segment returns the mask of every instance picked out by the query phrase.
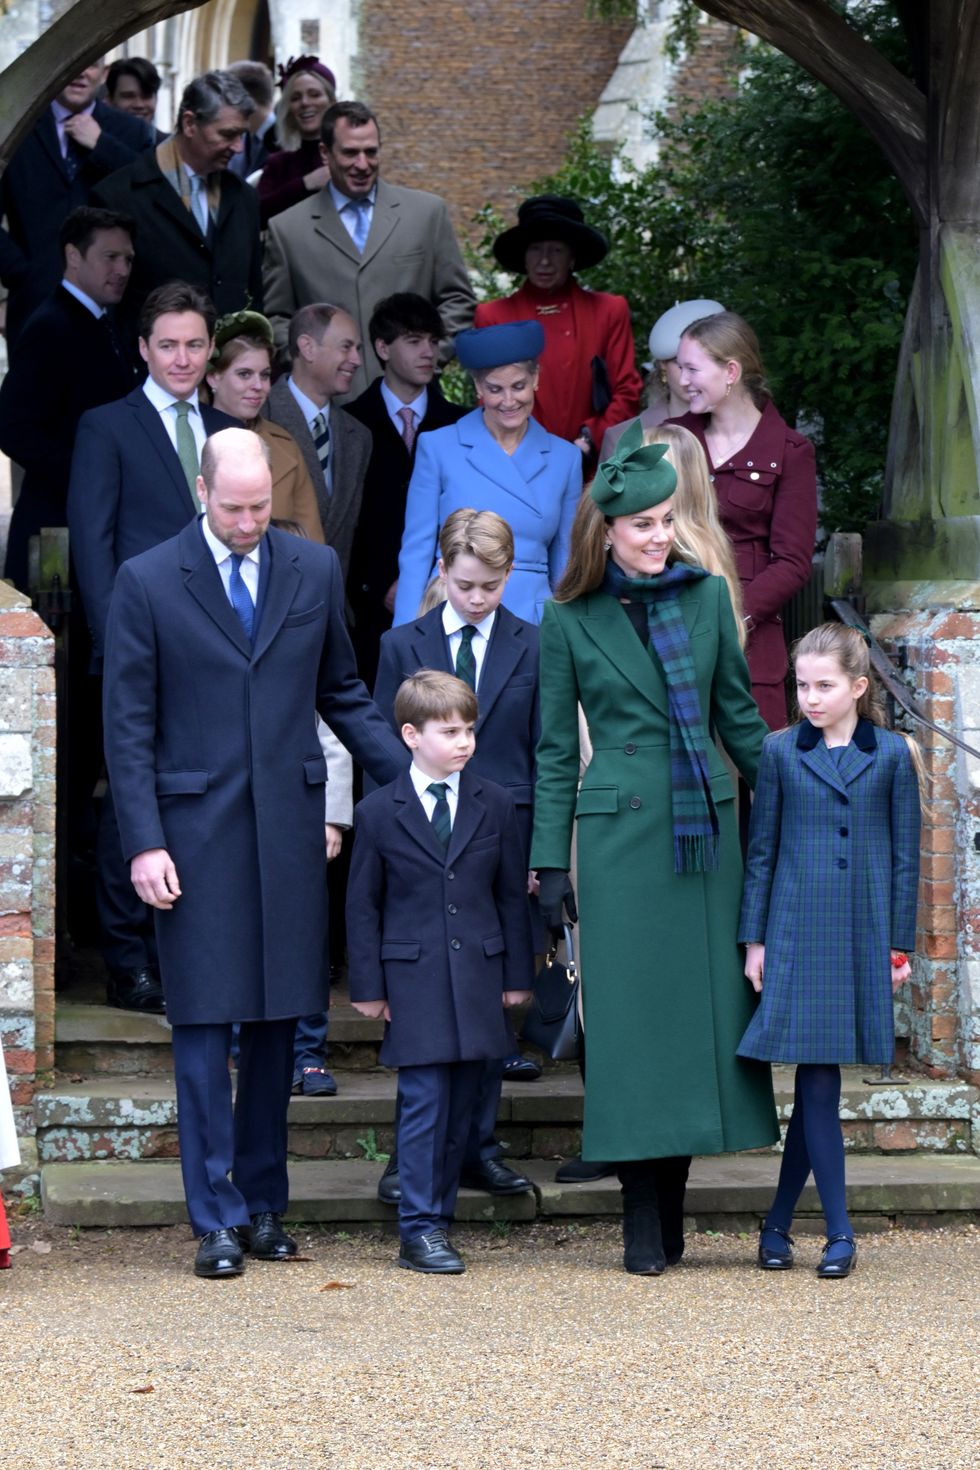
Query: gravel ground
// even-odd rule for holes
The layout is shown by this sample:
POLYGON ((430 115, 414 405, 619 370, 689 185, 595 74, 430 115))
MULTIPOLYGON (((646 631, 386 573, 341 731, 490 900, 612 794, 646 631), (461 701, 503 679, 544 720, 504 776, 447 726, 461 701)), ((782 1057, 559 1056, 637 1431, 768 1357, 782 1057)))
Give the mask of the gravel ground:
POLYGON ((391 1237, 301 1232, 304 1261, 288 1266, 255 1264, 236 1281, 198 1282, 189 1271, 194 1248, 183 1229, 82 1233, 13 1221, 19 1250, 12 1271, 0 1274, 0 1462, 17 1470, 178 1470, 215 1466, 256 1470, 523 1470, 535 1467, 691 1470, 964 1470, 979 1463, 980 1231, 974 1228, 861 1237, 858 1271, 846 1282, 817 1282, 818 1239, 801 1238, 796 1271, 764 1277, 753 1266, 755 1241, 733 1236, 693 1236, 683 1264, 657 1280, 629 1278, 622 1271, 619 1227, 524 1227, 507 1234, 461 1229, 455 1237, 470 1267, 463 1278, 425 1278, 395 1268, 391 1237))

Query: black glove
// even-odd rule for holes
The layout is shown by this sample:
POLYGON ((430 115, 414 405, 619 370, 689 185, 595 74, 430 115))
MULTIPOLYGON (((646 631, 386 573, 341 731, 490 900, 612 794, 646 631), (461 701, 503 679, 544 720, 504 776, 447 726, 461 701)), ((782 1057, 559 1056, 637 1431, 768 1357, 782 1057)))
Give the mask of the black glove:
POLYGON ((572 924, 577 923, 578 917, 574 891, 568 873, 563 870, 546 868, 537 870, 540 890, 538 898, 541 916, 546 926, 552 934, 561 937, 564 923, 563 910, 568 922, 572 924))

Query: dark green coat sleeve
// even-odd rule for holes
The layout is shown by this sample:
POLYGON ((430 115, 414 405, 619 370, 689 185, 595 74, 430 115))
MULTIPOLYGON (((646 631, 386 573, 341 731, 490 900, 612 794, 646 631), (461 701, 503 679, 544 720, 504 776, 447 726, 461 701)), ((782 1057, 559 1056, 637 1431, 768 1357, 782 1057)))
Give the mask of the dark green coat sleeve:
POLYGON ((717 624, 718 628, 718 649, 711 691, 711 726, 750 789, 754 788, 763 742, 769 731, 752 696, 749 671, 743 650, 739 647, 736 622, 726 583, 720 576, 713 580, 718 590, 717 624))
POLYGON ((544 605, 539 633, 540 643, 539 684, 540 692, 541 736, 537 749, 537 772, 531 862, 533 868, 548 867, 566 870, 570 867, 570 850, 580 763, 578 712, 579 694, 574 662, 562 625, 559 609, 552 601, 544 605))

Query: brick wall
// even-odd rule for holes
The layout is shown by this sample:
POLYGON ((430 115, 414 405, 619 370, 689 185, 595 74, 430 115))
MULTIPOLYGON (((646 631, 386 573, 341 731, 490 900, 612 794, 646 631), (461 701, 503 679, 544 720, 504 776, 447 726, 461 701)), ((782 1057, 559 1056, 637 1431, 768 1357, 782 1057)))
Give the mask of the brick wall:
MULTIPOLYGON (((53 638, 26 598, 0 582, 0 1034, 20 1133, 33 1134, 30 1106, 36 1077, 53 1067, 54 1023, 55 774, 56 734, 53 638)), ((30 1166, 30 1145, 24 1149, 24 1165, 30 1166)))
POLYGON ((358 94, 377 111, 383 127, 384 175, 389 182, 429 189, 448 198, 459 233, 470 231, 472 215, 489 199, 507 215, 514 213, 515 191, 561 165, 567 140, 582 114, 596 105, 634 25, 588 20, 585 0, 539 0, 521 5, 510 0, 484 0, 411 8, 392 0, 362 0, 358 13, 360 54, 353 70, 358 94))

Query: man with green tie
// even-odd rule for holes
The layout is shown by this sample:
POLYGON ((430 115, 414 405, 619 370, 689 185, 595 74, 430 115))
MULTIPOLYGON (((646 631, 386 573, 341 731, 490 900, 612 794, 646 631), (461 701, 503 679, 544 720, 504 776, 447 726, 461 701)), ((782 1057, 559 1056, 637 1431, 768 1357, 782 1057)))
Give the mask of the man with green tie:
MULTIPOLYGON (((195 287, 178 281, 157 288, 147 298, 140 316, 139 351, 149 373, 144 384, 121 399, 86 412, 80 420, 73 456, 68 501, 68 518, 72 560, 92 638, 94 675, 101 675, 107 613, 117 569, 125 561, 175 535, 200 513, 195 487, 203 444, 209 435, 238 422, 199 401, 198 392, 212 348, 216 312, 209 298, 195 287)), ((97 899, 103 935, 103 953, 109 971, 107 1000, 124 1009, 161 1012, 163 1007, 151 917, 132 887, 121 853, 110 792, 103 803, 97 849, 97 899)))

